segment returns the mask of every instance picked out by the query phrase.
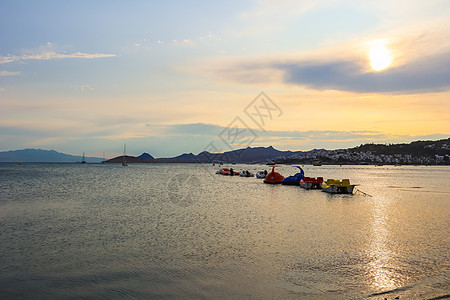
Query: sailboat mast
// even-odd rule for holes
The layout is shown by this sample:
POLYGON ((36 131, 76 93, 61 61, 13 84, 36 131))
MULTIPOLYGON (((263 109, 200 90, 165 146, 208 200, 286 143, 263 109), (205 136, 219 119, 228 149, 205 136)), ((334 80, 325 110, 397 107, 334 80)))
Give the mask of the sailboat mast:
POLYGON ((124 152, 122 164, 123 166, 127 166, 128 164, 128 163, 125 159, 126 148, 126 144, 124 144, 124 152))

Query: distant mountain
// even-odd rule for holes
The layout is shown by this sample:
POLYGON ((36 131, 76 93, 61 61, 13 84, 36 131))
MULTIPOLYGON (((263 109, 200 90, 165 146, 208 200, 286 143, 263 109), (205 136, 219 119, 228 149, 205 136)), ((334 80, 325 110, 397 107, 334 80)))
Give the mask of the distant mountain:
MULTIPOLYGON (((270 162, 283 163, 309 163, 319 161, 328 164, 340 164, 344 163, 355 164, 367 163, 406 164, 450 164, 450 138, 437 141, 418 141, 407 144, 364 144, 354 148, 334 150, 316 149, 309 151, 283 151, 275 149, 271 146, 239 149, 220 153, 212 153, 205 151, 198 154, 186 153, 170 158, 155 158, 148 153, 144 153, 137 157, 131 156, 119 156, 105 161, 109 163, 121 163, 125 160, 129 163, 266 163, 270 162)), ((82 157, 57 152, 53 150, 26 149, 12 151, 0 152, 0 162, 81 162, 82 157)), ((104 159, 93 157, 86 157, 86 162, 100 162, 104 159)))
POLYGON ((146 153, 144 153, 144 154, 138 157, 130 156, 127 155, 123 156, 119 156, 105 161, 105 163, 121 163, 125 161, 128 163, 154 163, 159 162, 156 160, 150 155, 146 153), (151 159, 140 158, 143 157, 151 157, 151 159), (148 155, 143 155, 146 154, 148 155))
POLYGON ((154 157, 149 154, 144 152, 144 153, 139 156, 138 157, 138 158, 146 160, 154 160, 154 157))
POLYGON ((268 147, 257 147, 253 148, 249 147, 241 149, 220 153, 212 153, 205 151, 195 155, 191 153, 187 153, 171 158, 160 158, 155 160, 159 162, 171 163, 262 163, 271 162, 275 159, 288 157, 305 153, 301 151, 281 151, 270 146, 268 147))
MULTIPOLYGON (((75 156, 62 153, 53 150, 31 149, 26 149, 22 150, 17 150, 0 152, 0 162, 81 162, 83 156, 75 156)), ((103 159, 95 157, 86 157, 86 162, 101 162, 103 159)))

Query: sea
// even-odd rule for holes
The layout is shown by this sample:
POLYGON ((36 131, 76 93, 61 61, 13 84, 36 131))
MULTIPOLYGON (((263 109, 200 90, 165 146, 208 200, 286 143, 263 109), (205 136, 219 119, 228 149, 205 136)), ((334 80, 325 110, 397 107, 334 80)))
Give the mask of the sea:
MULTIPOLYGON (((347 178, 358 187, 355 195, 335 195, 316 190, 304 190, 297 186, 269 185, 254 177, 224 176, 214 174, 220 168, 211 164, 130 164, 127 168, 117 164, 93 164, 1 163, 0 168, 0 299, 441 299, 450 297, 449 251, 450 207, 450 166, 302 166, 306 176, 339 179, 347 178)), ((248 171, 271 170, 267 165, 237 165, 222 166, 248 171)), ((299 169, 283 164, 276 170, 286 176, 295 174, 299 169)))

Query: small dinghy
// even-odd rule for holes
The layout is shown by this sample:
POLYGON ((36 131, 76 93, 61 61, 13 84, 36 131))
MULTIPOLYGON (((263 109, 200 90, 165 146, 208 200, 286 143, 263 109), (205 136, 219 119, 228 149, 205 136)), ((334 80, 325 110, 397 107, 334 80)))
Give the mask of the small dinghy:
POLYGON ((298 185, 300 184, 300 180, 304 178, 304 173, 303 169, 299 166, 295 166, 293 167, 299 168, 300 172, 295 174, 296 175, 289 176, 283 179, 283 180, 281 183, 284 185, 298 185))
POLYGON ((239 175, 239 172, 234 171, 231 167, 231 169, 225 168, 223 168, 219 170, 215 173, 217 174, 224 175, 231 175, 229 176, 239 175))
POLYGON ((268 174, 266 170, 262 171, 259 171, 256 173, 256 177, 260 179, 264 179, 267 175, 268 174))
POLYGON ((284 178, 285 177, 275 171, 275 167, 278 167, 273 165, 272 170, 270 173, 268 173, 264 180, 264 183, 271 184, 278 184, 282 182, 284 178))
POLYGON ((318 178, 305 177, 305 178, 300 180, 300 187, 306 189, 322 189, 323 177, 316 177, 318 178))
POLYGON ((243 170, 245 171, 241 171, 239 174, 240 177, 255 177, 253 176, 255 175, 247 170, 243 170))
POLYGON ((343 179, 342 181, 331 179, 326 180, 328 181, 321 183, 322 191, 329 193, 336 194, 353 194, 354 189, 355 185, 350 184, 350 180, 348 179, 343 179))

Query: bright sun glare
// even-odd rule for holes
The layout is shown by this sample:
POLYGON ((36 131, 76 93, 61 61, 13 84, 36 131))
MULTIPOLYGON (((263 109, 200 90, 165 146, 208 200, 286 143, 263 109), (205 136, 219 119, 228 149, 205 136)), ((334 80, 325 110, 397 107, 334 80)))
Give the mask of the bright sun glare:
POLYGON ((385 44, 385 41, 381 40, 377 40, 379 41, 374 41, 370 43, 369 57, 371 68, 376 71, 380 71, 390 66, 392 62, 391 53, 388 49, 385 44))

